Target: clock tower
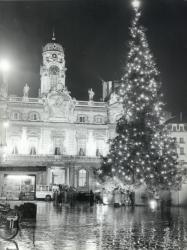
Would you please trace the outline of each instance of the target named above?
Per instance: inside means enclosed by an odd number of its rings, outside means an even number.
[[[66,69],[65,65],[64,52],[62,45],[56,42],[56,39],[54,33],[53,34],[52,40],[51,42],[46,44],[43,48],[43,54],[42,52],[43,60],[42,65],[40,69],[41,83],[41,96],[43,96],[47,95],[50,91],[54,90],[59,91],[65,88],[65,75]]]

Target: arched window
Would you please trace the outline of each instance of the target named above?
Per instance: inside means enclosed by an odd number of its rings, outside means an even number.
[[[16,111],[14,111],[13,113],[12,111],[11,118],[13,120],[19,120],[20,118],[20,113]]]
[[[86,186],[86,179],[87,173],[85,169],[81,169],[80,171],[79,169],[79,180],[78,178],[79,187],[83,187]]]
[[[35,112],[31,112],[29,115],[29,120],[34,121],[36,121],[40,120],[39,113]]]

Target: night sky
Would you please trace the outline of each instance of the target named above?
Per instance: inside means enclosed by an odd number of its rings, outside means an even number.
[[[88,99],[88,88],[92,88],[96,92],[95,99],[98,100],[102,97],[101,79],[108,80],[118,80],[121,78],[125,63],[128,50],[129,32],[129,26],[131,22],[133,12],[129,0],[63,0],[61,1],[26,1],[0,2],[0,57],[6,57],[11,61],[12,67],[9,77],[9,90],[10,94],[15,94],[22,97],[22,89],[26,82],[30,85],[30,97],[36,97],[40,86],[40,70],[42,46],[51,40],[53,27],[55,30],[57,41],[64,46],[67,71],[66,85],[71,92],[73,97],[84,100]],[[174,114],[181,111],[186,113],[187,107],[187,0],[142,0],[142,17],[141,21],[145,28],[150,47],[154,56],[161,74],[165,99],[167,104],[166,108]]]

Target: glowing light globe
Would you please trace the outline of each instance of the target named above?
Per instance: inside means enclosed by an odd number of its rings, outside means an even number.
[[[133,8],[139,8],[140,6],[140,1],[138,0],[133,0],[132,3]]]
[[[10,67],[10,63],[5,59],[2,59],[0,62],[0,69],[5,72],[9,71]]]
[[[6,120],[3,124],[4,128],[8,128],[9,126],[9,122],[7,121]]]
[[[153,199],[149,201],[149,205],[152,210],[153,208],[153,210],[157,208],[157,204],[158,205],[156,200]]]

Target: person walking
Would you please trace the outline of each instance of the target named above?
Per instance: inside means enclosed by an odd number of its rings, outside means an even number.
[[[116,188],[114,191],[114,207],[118,207],[121,206],[121,193],[119,189],[120,188]]]
[[[90,190],[89,200],[90,202],[91,207],[94,203],[94,194],[92,190]]]
[[[134,206],[135,204],[135,192],[133,191],[131,191],[129,195],[131,206]]]

